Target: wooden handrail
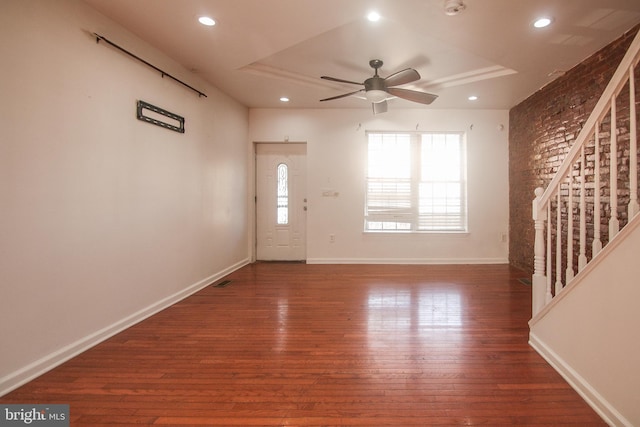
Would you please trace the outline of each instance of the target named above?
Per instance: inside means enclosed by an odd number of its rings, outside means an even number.
[[[587,241],[586,224],[586,162],[585,147],[589,141],[594,140],[594,203],[593,218],[594,230],[591,248],[591,260],[601,251],[603,245],[600,238],[601,184],[606,184],[600,180],[600,125],[605,117],[610,116],[611,125],[609,149],[609,207],[610,211],[608,241],[612,240],[620,230],[620,222],[618,216],[618,159],[617,112],[616,99],[629,81],[629,190],[630,194],[627,211],[629,220],[639,213],[637,173],[637,128],[635,108],[635,67],[640,60],[640,30],[634,38],[627,51],[560,166],[545,190],[536,188],[532,209],[535,231],[534,258],[534,273],[532,279],[532,312],[534,317],[575,278],[574,240],[576,236],[574,232],[574,208],[578,202],[579,221],[577,267],[579,275],[589,263],[586,252]],[[553,258],[555,263],[555,280],[552,287],[552,262]],[[555,230],[555,247],[551,244],[552,230]],[[551,214],[553,201],[555,204],[555,219]],[[574,199],[575,191],[579,190],[579,199]],[[564,219],[562,213],[563,205],[567,207]],[[563,273],[561,267],[564,261],[566,268]],[[573,174],[579,165],[579,175]],[[566,259],[562,253],[566,248]],[[575,185],[579,180],[579,188]]]
[[[640,30],[635,37],[613,76],[584,125],[557,172],[538,201],[538,209],[544,210],[547,204],[564,178],[568,174],[570,167],[574,164],[580,153],[583,145],[589,140],[596,126],[609,112],[609,108],[611,99],[617,96],[627,82],[626,76],[627,76],[631,67],[635,65],[640,57]]]

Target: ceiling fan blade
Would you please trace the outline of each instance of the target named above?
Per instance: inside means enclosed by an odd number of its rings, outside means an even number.
[[[420,79],[420,75],[415,69],[409,68],[393,74],[384,79],[385,83],[388,87],[401,85],[409,83],[416,81]]]
[[[364,84],[362,83],[341,79],[335,78],[327,76],[321,76],[321,80],[322,79],[343,83],[362,85]]]
[[[390,94],[399,98],[423,104],[431,104],[438,96],[434,94],[399,88],[388,88],[387,91]]]
[[[361,89],[356,91],[340,95],[328,98],[322,99],[321,98],[320,102],[324,101],[328,101],[342,98],[350,96],[359,92],[365,91],[363,90],[365,89]]]
[[[386,100],[376,103],[372,103],[372,106],[374,115],[377,114],[383,113],[387,111],[387,104]]]

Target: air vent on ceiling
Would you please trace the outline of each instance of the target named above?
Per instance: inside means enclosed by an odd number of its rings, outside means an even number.
[[[447,15],[452,16],[456,15],[460,13],[465,10],[466,6],[463,2],[462,0],[445,0],[444,6],[445,12]]]

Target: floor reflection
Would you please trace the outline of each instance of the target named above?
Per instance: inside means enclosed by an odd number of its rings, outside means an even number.
[[[408,330],[411,325],[411,293],[407,290],[381,289],[379,290],[374,290],[369,294],[367,303],[368,311],[368,326],[369,332],[382,331],[389,331]]]
[[[367,334],[370,346],[381,345],[385,343],[419,339],[424,342],[444,334],[451,340],[455,341],[463,324],[463,300],[460,291],[454,288],[400,289],[390,287],[372,289],[367,298]]]
[[[439,289],[437,290],[421,290],[418,296],[418,326],[462,326],[462,299],[458,290],[449,290]]]
[[[289,326],[288,325],[289,299],[285,297],[280,297],[277,302],[277,329],[276,340],[274,350],[278,352],[286,351]]]

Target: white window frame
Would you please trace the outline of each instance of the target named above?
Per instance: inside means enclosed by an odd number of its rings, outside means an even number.
[[[464,132],[390,132],[368,131],[366,135],[366,144],[367,166],[365,182],[364,232],[379,233],[467,233],[468,227],[466,137]],[[459,150],[459,157],[434,180],[425,180],[422,174],[432,170],[422,168],[422,155],[423,135],[437,139],[437,144],[447,146],[450,151],[457,143]],[[401,157],[399,163],[404,162],[404,167],[399,168],[396,176],[368,176],[375,173],[376,163],[392,157]],[[380,147],[381,141],[389,147],[395,144],[400,148],[383,152],[378,156],[370,155],[371,141]],[[435,189],[440,197],[424,197],[420,201],[420,192],[428,188]],[[400,191],[394,193],[394,188]]]

